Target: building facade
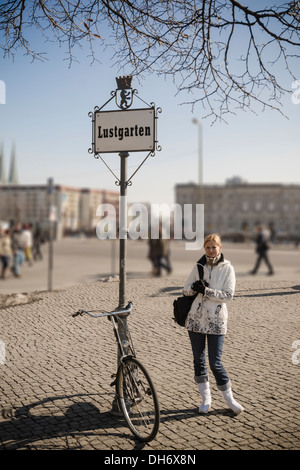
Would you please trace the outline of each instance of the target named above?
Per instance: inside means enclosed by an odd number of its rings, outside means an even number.
[[[263,224],[268,227],[278,236],[290,238],[298,237],[300,233],[300,185],[296,185],[247,183],[235,178],[222,185],[213,184],[203,186],[204,200],[204,233],[217,232],[224,236],[232,234],[253,234],[258,224]],[[197,204],[198,190],[198,184],[191,183],[189,184],[178,184],[175,188],[175,195],[176,203],[180,204],[183,209],[184,204]]]
[[[119,211],[119,192],[103,190],[84,189],[58,185],[54,185],[50,193],[48,185],[25,185],[3,184],[0,187],[0,221],[38,224],[47,227],[50,221],[55,222],[57,238],[59,238],[65,234],[80,231],[89,233],[94,231],[98,220],[96,215],[97,207],[101,204],[109,203],[115,207],[117,218]]]

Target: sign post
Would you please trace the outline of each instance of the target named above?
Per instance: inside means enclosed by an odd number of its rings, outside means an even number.
[[[49,236],[48,259],[48,291],[52,291],[53,283],[53,236],[54,238],[53,229],[53,225],[55,216],[53,208],[53,179],[49,177],[48,182],[47,192],[48,196],[48,206],[49,213],[48,217],[49,227]]]
[[[120,186],[119,249],[119,309],[126,307],[126,257],[127,227],[127,186],[131,183],[131,179],[150,155],[154,156],[155,150],[161,150],[156,140],[156,131],[157,113],[162,112],[160,108],[155,108],[154,104],[148,105],[137,96],[137,91],[131,88],[132,76],[125,76],[116,78],[118,88],[111,93],[111,98],[100,108],[96,106],[93,113],[88,113],[92,120],[92,148],[89,149],[89,153],[94,153],[94,158],[100,158],[113,175],[116,176],[104,160],[101,154],[110,153],[118,153],[120,158],[120,179],[115,183]],[[127,163],[130,152],[145,152],[149,152],[138,168],[128,180],[127,174]],[[128,341],[127,314],[124,314],[118,324],[118,332],[122,341]],[[130,109],[135,95],[148,107],[134,109]],[[103,108],[114,99],[119,110],[104,111]],[[116,401],[114,399],[112,413],[119,413]]]
[[[120,172],[120,199],[121,203],[120,212],[120,228],[119,233],[120,243],[119,266],[119,307],[123,309],[126,305],[125,291],[126,289],[126,252],[127,230],[127,203],[126,205],[127,197],[127,159],[130,153],[126,152],[121,152],[119,155],[121,159]]]

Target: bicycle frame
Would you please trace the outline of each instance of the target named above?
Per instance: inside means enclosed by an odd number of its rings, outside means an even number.
[[[86,314],[94,318],[107,317],[111,321],[112,321],[114,333],[117,341],[120,354],[119,360],[122,362],[124,358],[128,356],[128,348],[129,346],[132,352],[131,356],[135,357],[135,353],[130,333],[129,328],[128,329],[129,336],[128,340],[129,344],[123,344],[122,340],[121,340],[117,326],[117,322],[118,321],[122,321],[122,316],[127,317],[131,313],[132,307],[132,302],[129,302],[125,308],[119,308],[113,311],[109,312],[92,313],[86,310],[81,309],[71,315],[74,317],[81,315]],[[115,317],[118,317],[116,321]]]
[[[146,442],[154,439],[158,431],[160,414],[158,398],[153,384],[148,372],[136,357],[129,329],[126,324],[126,339],[122,340],[122,334],[119,334],[118,321],[122,322],[130,313],[132,308],[132,302],[129,302],[126,308],[119,308],[110,312],[93,313],[82,309],[73,314],[73,317],[80,315],[86,314],[94,318],[106,317],[112,321],[114,333],[118,344],[118,366],[114,381],[111,385],[116,387],[116,395],[113,404],[113,409],[114,413],[122,413],[133,435],[142,441]]]

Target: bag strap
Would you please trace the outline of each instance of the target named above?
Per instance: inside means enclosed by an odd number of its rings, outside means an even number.
[[[206,264],[206,258],[204,254],[197,262],[197,266],[199,275],[199,279],[202,280],[203,278],[203,265]]]
[[[203,266],[198,263],[197,264],[199,276],[199,279],[202,280],[203,278]]]

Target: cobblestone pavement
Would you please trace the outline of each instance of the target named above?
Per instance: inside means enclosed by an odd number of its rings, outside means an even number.
[[[72,318],[71,314],[79,308],[112,310],[117,306],[119,283],[99,281],[57,291],[36,293],[30,303],[0,309],[2,356],[0,367],[1,380],[0,385],[0,449],[14,449],[61,450],[65,449],[104,450],[212,450],[300,450],[299,367],[300,346],[299,315],[300,286],[296,282],[268,280],[239,281],[234,299],[229,306],[229,331],[226,337],[223,356],[224,364],[232,380],[235,397],[245,406],[245,412],[236,417],[227,409],[213,381],[212,386],[213,406],[208,415],[199,415],[197,410],[200,400],[193,378],[191,351],[186,329],[176,326],[172,319],[172,304],[175,297],[181,293],[182,280],[164,279],[132,279],[127,282],[127,299],[133,301],[133,310],[128,321],[138,357],[149,371],[158,392],[161,410],[161,422],[157,437],[145,445],[134,439],[122,418],[113,417],[110,412],[114,395],[110,377],[116,370],[116,344],[113,338],[111,323],[106,319],[94,319],[87,316]]]

